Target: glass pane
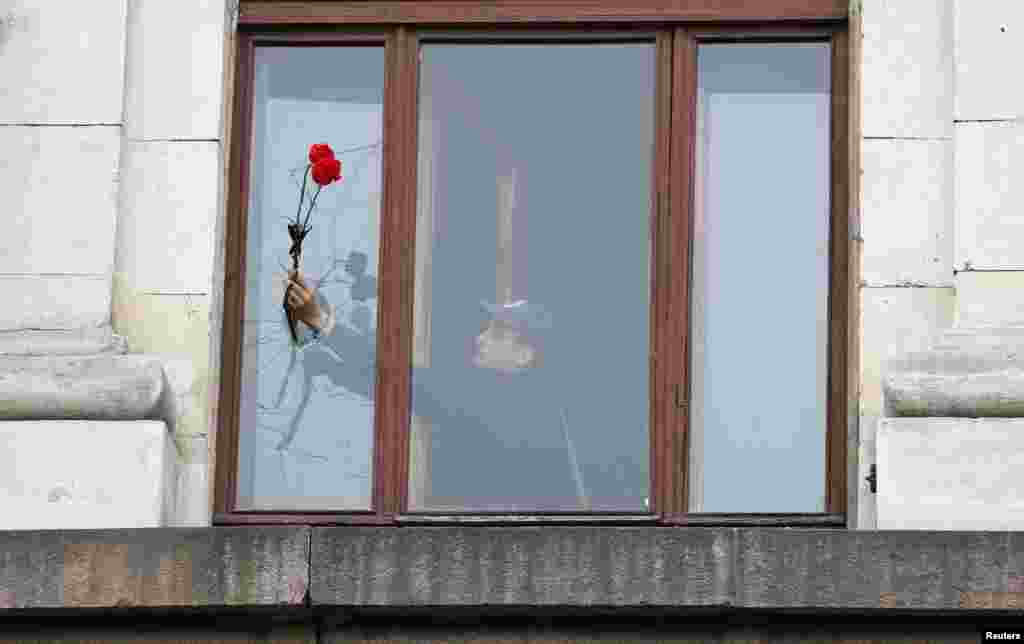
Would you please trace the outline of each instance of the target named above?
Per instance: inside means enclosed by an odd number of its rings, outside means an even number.
[[[524,45],[427,44],[422,48],[412,410],[409,497],[413,511],[644,511],[648,493],[649,247],[653,142],[654,49],[651,43]]]
[[[371,508],[377,291],[375,275],[378,263],[384,57],[382,47],[267,47],[255,49],[255,95],[247,237],[246,299],[241,391],[238,502],[240,510],[349,510]],[[310,144],[328,143],[342,163],[342,180],[323,187],[309,220],[311,229],[302,244],[300,272],[323,309],[324,338],[312,342],[312,327],[297,322],[298,345],[293,342],[283,310],[285,272],[291,268],[289,222],[295,219]],[[302,219],[317,185],[309,179]]]
[[[691,512],[823,512],[826,423],[830,101],[830,45],[804,43],[755,45],[719,44],[701,46],[698,51],[699,93],[692,315]]]

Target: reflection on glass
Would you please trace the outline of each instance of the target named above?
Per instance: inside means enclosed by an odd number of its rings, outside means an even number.
[[[414,350],[409,494],[410,509],[424,511],[593,511],[643,512],[648,491],[649,223],[653,132],[654,46],[646,42],[578,45],[423,45],[420,75],[418,196],[414,320]]]
[[[247,232],[246,285],[240,423],[238,510],[368,510],[371,503],[377,294],[375,273],[378,264],[383,84],[383,49],[379,47],[267,47],[256,49],[254,123]],[[282,309],[285,271],[291,267],[287,223],[294,217],[310,144],[328,143],[342,162],[343,180],[322,190],[310,220],[312,229],[303,244],[300,271],[333,323],[319,342],[311,341],[311,328],[301,329],[304,341],[297,347],[292,343]]]
[[[823,512],[826,422],[830,100],[830,47],[825,43],[757,45],[711,44],[698,49],[699,90],[692,309],[691,512]]]

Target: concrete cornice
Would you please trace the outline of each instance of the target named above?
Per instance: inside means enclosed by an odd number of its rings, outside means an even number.
[[[0,420],[74,419],[79,420],[136,420],[161,418],[160,402],[166,387],[162,360],[154,356],[97,354],[90,356],[0,356]]]
[[[886,362],[883,386],[887,416],[936,417],[1024,417],[1024,327],[1001,327],[997,328],[957,328],[947,330],[933,342],[928,349],[895,356]]]
[[[6,611],[231,607],[269,607],[285,613],[318,608],[349,613],[381,609],[448,611],[547,608],[554,610],[667,610],[680,614],[703,610],[809,611],[892,614],[925,611],[963,613],[1014,611],[1024,600],[1024,533],[810,530],[776,528],[553,527],[488,527],[314,528],[255,527],[94,531],[0,532],[0,617]]]

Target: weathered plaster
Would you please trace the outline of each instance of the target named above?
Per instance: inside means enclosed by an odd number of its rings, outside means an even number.
[[[174,491],[175,497],[175,512],[170,525],[177,526],[210,526],[212,506],[209,500],[210,492],[210,471],[208,437],[203,435],[179,435],[175,439],[178,461]]]
[[[126,337],[131,351],[161,356],[172,393],[167,417],[172,421],[174,434],[205,434],[209,431],[207,414],[209,379],[209,295],[170,295],[143,293],[131,289],[119,273],[114,276],[113,326],[116,331]]]

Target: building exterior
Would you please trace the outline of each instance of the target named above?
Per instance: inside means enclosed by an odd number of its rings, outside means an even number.
[[[1024,87],[1011,72],[1024,55],[1024,4],[959,0],[573,1],[110,0],[94,3],[0,0],[0,217],[0,293],[0,633],[0,641],[696,641],[984,641],[982,633],[1024,629],[1024,366]],[[324,315],[323,337],[290,342],[281,309],[289,241],[284,227],[301,189],[308,145],[328,142],[343,163],[341,183],[322,182],[302,263]]]

